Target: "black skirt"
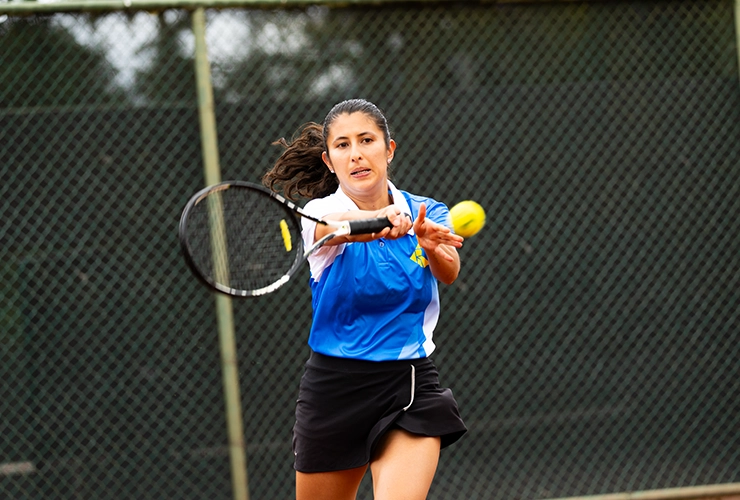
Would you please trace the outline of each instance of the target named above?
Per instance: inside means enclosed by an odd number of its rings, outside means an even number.
[[[381,438],[391,427],[398,427],[422,436],[440,436],[442,449],[457,441],[467,430],[459,414],[458,407],[451,390],[440,386],[437,369],[430,358],[411,360],[377,362],[338,358],[312,353],[307,363],[300,385],[296,409],[296,422],[293,429],[293,449],[295,456],[295,469],[302,472],[323,472],[350,469],[368,464]]]

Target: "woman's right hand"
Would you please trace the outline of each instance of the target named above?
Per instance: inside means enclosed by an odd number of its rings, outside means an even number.
[[[405,236],[412,227],[414,223],[409,215],[401,212],[399,208],[393,204],[379,211],[377,217],[387,217],[393,225],[393,227],[385,229],[379,233],[375,233],[373,239],[379,238],[396,239]]]
[[[327,246],[337,245],[348,242],[367,242],[381,238],[392,239],[396,239],[406,235],[413,225],[413,222],[410,216],[402,213],[398,207],[391,205],[382,209],[375,211],[363,211],[361,210],[330,214],[324,217],[327,220],[351,220],[387,217],[393,225],[393,227],[384,229],[378,233],[352,235],[337,237],[327,242]],[[333,230],[330,226],[316,225],[315,238],[317,240]]]

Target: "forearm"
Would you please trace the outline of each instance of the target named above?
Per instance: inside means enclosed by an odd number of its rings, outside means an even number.
[[[323,217],[324,220],[343,221],[370,219],[388,217],[392,221],[397,218],[397,214],[390,214],[386,208],[379,210],[354,210],[343,212],[329,214]],[[396,229],[399,223],[395,222],[393,231],[395,233],[389,234],[390,230],[384,230],[377,233],[369,234],[362,234],[342,236],[333,238],[325,244],[330,246],[350,242],[366,242],[383,237],[389,237],[394,238],[406,233],[407,229],[402,228]],[[332,232],[335,228],[328,226],[317,224],[314,235],[315,239],[317,240]]]
[[[437,280],[448,285],[452,284],[457,278],[459,274],[461,265],[459,255],[457,251],[454,247],[447,245],[439,245],[438,250],[440,250],[453,259],[451,261],[443,258],[434,251],[428,251],[426,252],[430,268],[432,273]]]

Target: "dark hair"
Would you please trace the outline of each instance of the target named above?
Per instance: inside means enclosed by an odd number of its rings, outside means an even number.
[[[294,201],[297,195],[304,198],[318,198],[327,196],[336,191],[338,184],[336,176],[329,171],[322,158],[322,153],[328,150],[326,141],[329,134],[329,129],[339,115],[360,112],[372,119],[384,135],[386,147],[390,146],[391,136],[385,116],[379,108],[372,103],[363,99],[350,99],[336,104],[326,116],[322,125],[312,122],[304,124],[288,143],[283,137],[272,144],[281,146],[285,149],[271,170],[265,173],[262,180],[263,184],[275,192],[281,186],[286,197]]]

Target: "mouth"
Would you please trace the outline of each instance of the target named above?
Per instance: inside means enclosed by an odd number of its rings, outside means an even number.
[[[369,175],[372,171],[368,168],[359,168],[350,172],[350,176],[356,178],[363,177]]]

